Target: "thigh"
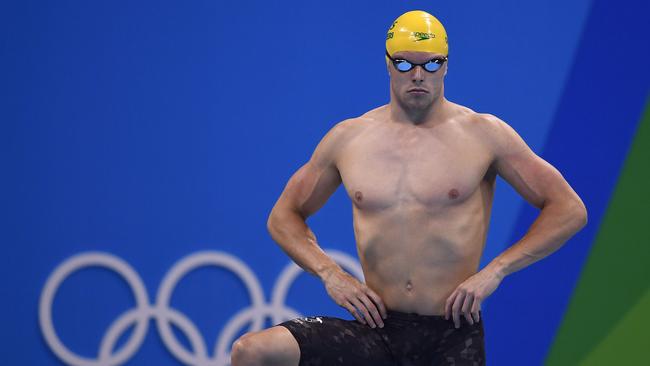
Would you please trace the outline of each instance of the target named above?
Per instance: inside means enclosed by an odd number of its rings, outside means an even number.
[[[484,338],[483,317],[481,317],[481,321],[472,325],[465,321],[461,321],[461,325],[459,329],[454,328],[448,329],[443,335],[438,344],[438,353],[434,365],[473,366],[483,366],[486,364],[485,357]]]
[[[300,350],[300,366],[324,365],[331,366],[341,366],[345,365],[354,366],[372,365],[377,366],[392,365],[391,355],[380,335],[377,328],[373,329],[356,321],[323,316],[319,317],[298,318],[279,324],[288,329],[298,342]]]

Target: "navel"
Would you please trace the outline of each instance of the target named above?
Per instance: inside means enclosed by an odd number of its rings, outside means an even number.
[[[451,199],[457,199],[459,196],[459,192],[456,188],[452,189],[448,192],[448,197]]]
[[[406,290],[410,292],[412,290],[413,286],[411,281],[409,280],[408,280],[405,287],[406,287]]]
[[[356,191],[354,195],[355,200],[359,202],[361,202],[363,200],[363,196],[362,192],[358,191]]]

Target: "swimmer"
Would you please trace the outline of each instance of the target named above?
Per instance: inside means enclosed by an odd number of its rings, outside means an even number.
[[[444,79],[450,62],[447,35],[443,25],[432,15],[422,11],[411,11],[399,16],[387,31],[385,59],[390,77],[390,103],[336,124],[322,139],[308,162],[291,177],[268,217],[268,229],[272,237],[300,267],[321,279],[331,299],[348,311],[356,320],[346,320],[325,316],[315,316],[290,320],[265,330],[245,334],[233,344],[232,366],[269,365],[353,365],[486,365],[481,303],[497,289],[503,278],[553,253],[587,223],[587,213],[584,204],[557,169],[535,154],[513,128],[493,115],[480,113],[447,100],[444,95]],[[306,224],[306,219],[318,211],[342,182],[352,202],[354,234],[365,283],[360,282],[340,268],[319,246],[315,235]],[[526,234],[482,269],[478,268],[485,244],[497,174],[502,177],[528,202],[540,209],[540,213]]]

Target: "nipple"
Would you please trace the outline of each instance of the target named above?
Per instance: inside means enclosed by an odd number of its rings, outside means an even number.
[[[459,194],[459,192],[456,188],[452,189],[448,192],[448,196],[450,199],[454,199],[458,198]]]
[[[356,191],[354,195],[354,197],[357,201],[361,202],[363,200],[363,196],[362,192],[358,191]]]

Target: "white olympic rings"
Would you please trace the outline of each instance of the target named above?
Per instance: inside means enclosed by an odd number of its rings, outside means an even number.
[[[250,268],[238,258],[224,252],[202,251],[187,256],[178,261],[165,276],[158,290],[155,304],[150,304],[144,283],[135,270],[125,261],[111,254],[102,252],[87,252],[72,256],[56,267],[46,282],[41,294],[39,305],[39,324],[46,342],[55,355],[66,364],[73,366],[110,366],[123,364],[135,354],[145,339],[150,319],[155,319],[157,328],[164,344],[173,356],[185,364],[195,366],[225,366],[230,364],[229,349],[238,331],[249,322],[249,331],[257,331],[262,329],[267,318],[276,324],[286,320],[302,316],[299,312],[286,306],[285,302],[290,286],[303,269],[292,263],[288,264],[281,273],[273,289],[270,305],[266,303],[263,290],[257,278]],[[101,341],[97,358],[93,359],[81,356],[71,351],[61,342],[54,328],[52,316],[52,305],[58,288],[69,275],[86,267],[104,267],[118,273],[127,283],[135,296],[136,306],[120,315],[108,328]],[[174,288],[187,273],[203,266],[213,266],[226,268],[238,276],[247,288],[252,305],[237,312],[223,328],[214,347],[213,356],[209,357],[205,340],[193,322],[182,313],[170,307],[170,301]],[[363,274],[359,263],[352,257],[342,252],[327,250],[328,255],[353,275],[363,281]],[[177,339],[172,331],[171,322],[187,337],[193,351],[187,350]],[[114,348],[121,335],[133,325],[134,329],[130,337],[118,351]]]

